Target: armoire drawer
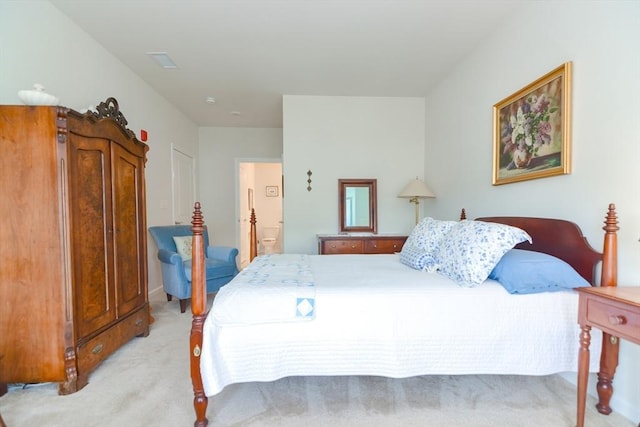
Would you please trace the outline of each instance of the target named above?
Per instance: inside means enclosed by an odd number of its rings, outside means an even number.
[[[79,345],[77,349],[77,358],[78,368],[80,372],[89,372],[102,361],[135,336],[149,335],[149,314],[147,304],[143,308],[120,320],[110,327],[93,338]]]

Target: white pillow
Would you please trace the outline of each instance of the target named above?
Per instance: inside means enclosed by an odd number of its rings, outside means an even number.
[[[437,251],[440,243],[444,237],[457,223],[457,221],[449,221],[437,220],[430,217],[426,217],[419,222],[413,229],[403,247],[406,247],[428,253],[433,254]]]
[[[450,278],[463,287],[474,287],[485,281],[502,256],[520,242],[527,241],[531,242],[531,237],[523,230],[519,228],[502,224],[480,221],[465,220],[458,222],[444,238],[435,256],[440,266],[439,272]]]
[[[192,258],[192,236],[174,236],[173,239],[176,245],[177,251],[179,255],[184,259],[182,260],[187,260]]]

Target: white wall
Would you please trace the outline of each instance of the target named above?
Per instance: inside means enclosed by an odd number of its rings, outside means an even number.
[[[405,98],[301,96],[284,95],[283,100],[283,144],[284,152],[283,167],[285,184],[284,211],[284,252],[317,253],[317,234],[338,233],[338,178],[377,179],[378,209],[378,233],[409,233],[414,223],[413,205],[409,206],[406,199],[400,199],[396,196],[412,178],[423,175],[424,166],[425,114],[424,98]],[[312,191],[307,191],[307,170],[312,171]]]
[[[48,92],[59,97],[61,105],[79,110],[98,104],[110,97],[116,98],[130,128],[140,137],[140,128],[148,131],[150,148],[146,168],[147,202],[147,225],[172,224],[171,206],[159,203],[171,189],[170,164],[170,144],[174,142],[197,154],[197,127],[130,70],[126,67],[47,1],[30,2],[18,1],[0,2],[0,38],[2,42],[0,62],[0,104],[22,104],[17,95],[18,90],[31,88],[34,83],[42,83]],[[160,269],[155,246],[149,236],[148,254],[150,290],[161,286]]]
[[[236,204],[236,196],[238,188],[236,165],[238,160],[251,161],[260,158],[277,159],[282,157],[282,129],[276,128],[240,128],[218,127],[204,127],[199,129],[199,145],[198,176],[200,184],[199,197],[202,207],[205,221],[218,244],[237,247],[241,247],[236,238],[239,216]]]
[[[563,1],[535,3],[507,21],[469,57],[456,68],[427,98],[427,139],[425,177],[439,197],[433,208],[436,215],[447,216],[452,211],[465,207],[470,217],[500,214],[567,218],[578,224],[594,247],[602,249],[603,222],[609,202],[616,204],[621,228],[619,234],[619,285],[638,285],[640,281],[640,167],[640,48],[640,2],[609,1],[605,2]],[[573,174],[492,187],[492,106],[566,61],[573,61]],[[614,382],[613,409],[635,420],[640,419],[640,347],[622,341],[619,367]],[[590,379],[592,391],[596,381]]]

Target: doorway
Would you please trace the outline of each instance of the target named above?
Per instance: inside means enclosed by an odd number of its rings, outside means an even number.
[[[282,245],[284,229],[282,206],[283,191],[282,186],[282,159],[242,159],[237,161],[237,192],[238,226],[236,232],[236,238],[240,261],[240,269],[246,267],[250,261],[250,220],[251,208],[255,209],[256,219],[256,233],[258,242],[257,255],[268,253],[282,253],[283,249]]]

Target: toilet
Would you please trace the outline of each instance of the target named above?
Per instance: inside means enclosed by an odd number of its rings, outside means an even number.
[[[280,230],[280,226],[268,226],[264,228],[263,226],[261,243],[263,247],[264,254],[269,254],[276,253],[278,248],[278,241]]]

